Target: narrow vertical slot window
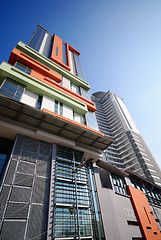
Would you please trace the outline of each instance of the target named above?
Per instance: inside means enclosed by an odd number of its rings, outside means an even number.
[[[63,113],[63,103],[60,103],[60,114],[62,117]]]
[[[67,54],[66,45],[63,41],[62,47],[63,51],[63,63],[67,65]]]
[[[36,107],[37,109],[41,109],[42,97],[43,96],[39,96],[37,102]]]
[[[55,100],[55,113],[59,114],[58,113],[58,101]]]
[[[56,47],[56,56],[58,56],[58,47]]]

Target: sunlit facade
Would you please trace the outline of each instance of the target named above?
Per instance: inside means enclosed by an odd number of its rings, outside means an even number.
[[[116,141],[104,152],[104,159],[111,164],[123,170],[129,170],[146,178],[150,181],[157,184],[161,187],[161,173],[160,169],[142,137],[137,127],[128,111],[126,106],[123,100],[118,96],[110,91],[106,92],[97,92],[92,95],[92,99],[95,103],[97,108],[96,114],[97,120],[99,126],[99,130],[109,137]]]
[[[20,41],[12,51],[8,63],[4,62],[0,65],[0,203],[0,240],[29,240],[33,239],[42,240],[104,240],[109,239],[132,240],[151,239],[160,240],[161,223],[161,188],[134,173],[121,170],[108,163],[102,159],[103,152],[115,142],[111,137],[104,134],[103,130],[99,131],[95,115],[96,106],[91,100],[89,92],[90,86],[86,81],[81,63],[79,52],[56,35],[52,35],[45,29],[38,25],[27,45]],[[148,217],[145,222],[145,210]]]

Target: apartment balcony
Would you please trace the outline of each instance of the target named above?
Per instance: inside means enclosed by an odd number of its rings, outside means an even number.
[[[134,152],[132,152],[130,153],[120,159],[124,160],[127,156],[128,157],[134,154]]]
[[[120,126],[120,127],[116,129],[113,131],[112,130],[113,134],[114,134],[118,132],[119,130],[123,130],[122,126]]]
[[[136,159],[137,161],[137,158],[135,157],[132,158],[124,162],[124,164],[126,164]]]
[[[126,143],[122,146],[117,149],[120,151],[121,151],[121,149],[129,145],[131,146],[131,144],[132,143],[128,142]],[[127,141],[126,139],[125,141]],[[120,144],[119,143],[119,145],[120,145]],[[118,146],[118,145],[117,144],[117,146]]]
[[[125,151],[120,152],[120,154],[122,154],[130,150],[132,150],[132,149],[131,145],[129,148],[124,150]]]
[[[140,163],[138,162],[136,162],[131,165],[125,168],[124,167],[124,171],[128,170],[133,167],[139,164],[140,166]]]

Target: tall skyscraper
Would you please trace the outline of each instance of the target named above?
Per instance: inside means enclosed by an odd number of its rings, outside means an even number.
[[[20,41],[11,53],[8,63],[4,62],[0,65],[0,139],[1,203],[1,232],[0,239],[53,239],[69,237],[74,238],[75,236],[79,237],[100,239],[104,238],[99,206],[96,201],[95,184],[93,177],[93,169],[91,161],[99,159],[103,150],[113,141],[103,135],[105,134],[98,131],[94,113],[96,109],[95,104],[90,100],[88,92],[90,86],[85,80],[81,64],[79,52],[56,35],[52,35],[42,27],[38,26],[32,36],[27,45]]]
[[[118,240],[139,240],[143,239],[150,240],[161,240],[161,188],[136,174],[132,172],[125,172],[102,160],[102,152],[115,141],[98,130],[95,114],[96,107],[90,98],[89,92],[90,86],[85,80],[80,58],[80,53],[74,48],[55,35],[51,35],[47,30],[38,25],[27,45],[20,41],[11,53],[8,63],[3,62],[0,66],[0,204],[0,240],[72,240],[76,239],[87,240],[103,240],[107,239]]]
[[[106,136],[110,137],[116,141],[110,147],[105,150],[104,157],[106,161],[121,169],[126,170],[124,171],[130,170],[146,178],[150,181],[155,183],[161,186],[161,173],[160,169],[151,153],[148,148],[141,135],[132,118],[129,113],[123,100],[118,96],[110,91],[106,92],[97,92],[92,95],[92,99],[95,103],[97,108],[96,114],[99,127],[99,130],[105,134]]]

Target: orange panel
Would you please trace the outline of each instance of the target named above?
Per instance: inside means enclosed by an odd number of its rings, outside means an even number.
[[[23,63],[40,73],[51,78],[52,79],[58,82],[61,82],[62,78],[62,75],[51,69],[37,61],[31,57],[20,51],[19,50],[14,48],[13,51],[12,51],[8,62],[12,65],[14,65],[16,61],[19,61]]]
[[[62,53],[63,49],[62,48],[63,40],[54,34],[54,37],[52,50],[51,57],[50,59],[56,63],[63,67],[69,71],[71,70],[69,66],[69,56],[67,60],[68,64],[68,67],[67,65],[63,63],[63,51]]]
[[[71,46],[69,44],[69,50],[72,52],[74,52],[78,54],[79,56],[80,54],[80,52],[75,49]]]
[[[127,186],[128,191],[131,197],[131,199],[136,215],[138,219],[139,225],[142,231],[143,236],[145,240],[161,240],[161,234],[158,226],[154,216],[152,210],[144,193],[141,191],[137,189],[130,186]]]
[[[68,89],[45,77],[39,73],[33,70],[31,72],[31,76],[35,77],[35,78],[40,80],[45,83],[53,87],[54,88],[55,88],[76,99],[86,104],[88,109],[94,112],[95,110],[96,112],[96,107],[94,103],[91,101],[79,95]]]
[[[104,134],[103,133],[88,127],[89,126],[84,125],[74,121],[74,120],[69,119],[65,117],[55,113],[43,108],[42,111],[43,111],[49,114],[59,118],[73,124],[85,129],[89,131],[93,132],[102,136],[104,136]],[[111,138],[110,140],[112,141]],[[107,139],[109,139],[108,137]]]

